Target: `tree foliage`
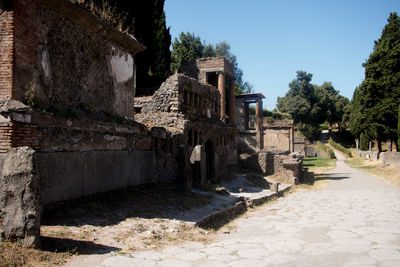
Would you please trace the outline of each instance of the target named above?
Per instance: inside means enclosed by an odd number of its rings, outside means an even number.
[[[357,99],[353,100],[353,104],[358,106],[352,108],[350,126],[354,135],[358,136],[362,133],[370,140],[378,140],[378,150],[381,151],[381,142],[388,140],[397,140],[398,134],[397,130],[398,116],[398,107],[400,103],[400,19],[397,13],[391,13],[388,19],[388,23],[384,28],[381,36],[375,43],[374,48],[368,59],[363,65],[365,68],[365,79],[357,90]]]
[[[344,115],[348,114],[350,102],[346,97],[340,95],[330,82],[325,82],[320,86],[311,84],[312,74],[302,71],[297,71],[297,76],[289,85],[289,89],[284,97],[278,97],[277,104],[278,110],[290,114],[302,132],[308,139],[313,140],[318,139],[321,130],[319,125],[327,120],[331,124],[337,123],[339,126],[344,125],[343,120],[345,120]]]
[[[230,45],[225,41],[220,42],[214,45],[212,44],[207,44],[201,40],[201,38],[193,33],[186,32],[188,33],[181,32],[178,39],[176,37],[172,44],[172,56],[171,69],[174,71],[179,70],[180,66],[185,62],[187,62],[203,57],[212,57],[221,56],[226,57],[229,62],[234,66],[235,74],[235,90],[236,94],[249,93],[253,91],[252,85],[248,82],[243,80],[243,71],[239,68],[236,56],[232,54]]]

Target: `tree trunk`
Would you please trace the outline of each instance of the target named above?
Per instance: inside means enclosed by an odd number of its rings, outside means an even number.
[[[378,149],[378,154],[382,152],[382,145],[380,140],[377,141]]]
[[[359,152],[359,138],[355,138],[355,140],[357,152]]]
[[[389,140],[387,143],[388,152],[392,152],[392,140]]]
[[[369,141],[369,150],[371,153],[372,149],[372,141]]]

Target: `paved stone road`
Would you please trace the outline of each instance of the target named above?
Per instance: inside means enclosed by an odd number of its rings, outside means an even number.
[[[154,251],[137,253],[131,257],[119,256],[112,256],[103,261],[99,266],[241,266],[251,267],[262,266],[400,266],[400,190],[389,185],[382,181],[351,168],[344,164],[343,160],[339,160],[336,169],[330,172],[329,177],[332,181],[327,189],[311,191],[301,191],[280,199],[272,205],[266,205],[236,221],[237,230],[231,234],[220,234],[215,243],[206,246],[199,243],[189,243],[180,247],[168,247],[159,252]]]

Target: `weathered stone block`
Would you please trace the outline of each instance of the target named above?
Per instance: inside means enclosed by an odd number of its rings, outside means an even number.
[[[1,176],[1,183],[2,185],[0,195],[3,208],[3,215],[4,219],[0,234],[2,240],[21,240],[24,245],[30,247],[35,247],[39,245],[40,237],[40,221],[42,210],[40,196],[40,188],[39,177],[36,173],[35,158],[35,151],[28,147],[13,148],[6,154],[3,168]]]

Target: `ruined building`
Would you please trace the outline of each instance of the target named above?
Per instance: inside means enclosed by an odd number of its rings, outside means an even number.
[[[172,75],[152,96],[135,97],[135,119],[141,123],[152,129],[157,145],[154,149],[159,153],[165,153],[165,147],[170,147],[170,154],[168,158],[178,158],[180,153],[185,160],[183,168],[174,168],[183,172],[185,187],[197,186],[203,188],[209,183],[215,181],[228,170],[228,166],[237,164],[237,130],[234,124],[234,85],[233,66],[223,57],[216,58],[203,58],[187,64],[183,70],[183,74]],[[168,173],[178,175],[172,165],[166,169],[173,170]]]
[[[271,168],[266,158],[271,157],[264,152],[266,142],[262,114],[262,94],[245,94],[234,97],[234,68],[224,57],[204,58],[189,62],[182,66],[182,73],[171,76],[151,95],[135,97],[136,83],[135,55],[145,49],[133,36],[120,32],[68,0],[0,0],[0,208],[4,213],[4,220],[0,234],[3,239],[23,239],[26,245],[37,244],[40,228],[41,209],[43,205],[140,184],[163,182],[176,182],[179,190],[186,191],[193,187],[206,188],[225,174],[230,166],[238,163],[239,153],[249,153],[267,174]],[[256,103],[254,115],[248,106]]]
[[[36,244],[38,240],[42,205],[140,184],[177,180],[181,190],[189,190],[192,186],[206,187],[208,183],[214,182],[227,171],[229,164],[237,164],[237,132],[234,122],[234,81],[233,68],[225,58],[214,58],[199,60],[192,67],[196,76],[175,75],[166,80],[153,95],[134,99],[136,82],[135,71],[135,55],[145,48],[132,36],[118,31],[68,0],[0,0],[0,167],[1,171],[0,194],[0,208],[4,213],[4,221],[1,233],[2,238],[23,239],[26,245]]]
[[[263,103],[262,101],[265,97],[260,93],[250,93],[244,94],[236,95],[236,118],[237,116],[236,124],[239,131],[239,149],[240,153],[253,153],[258,152],[264,149],[264,140],[263,117]],[[253,105],[251,109],[250,105]]]

